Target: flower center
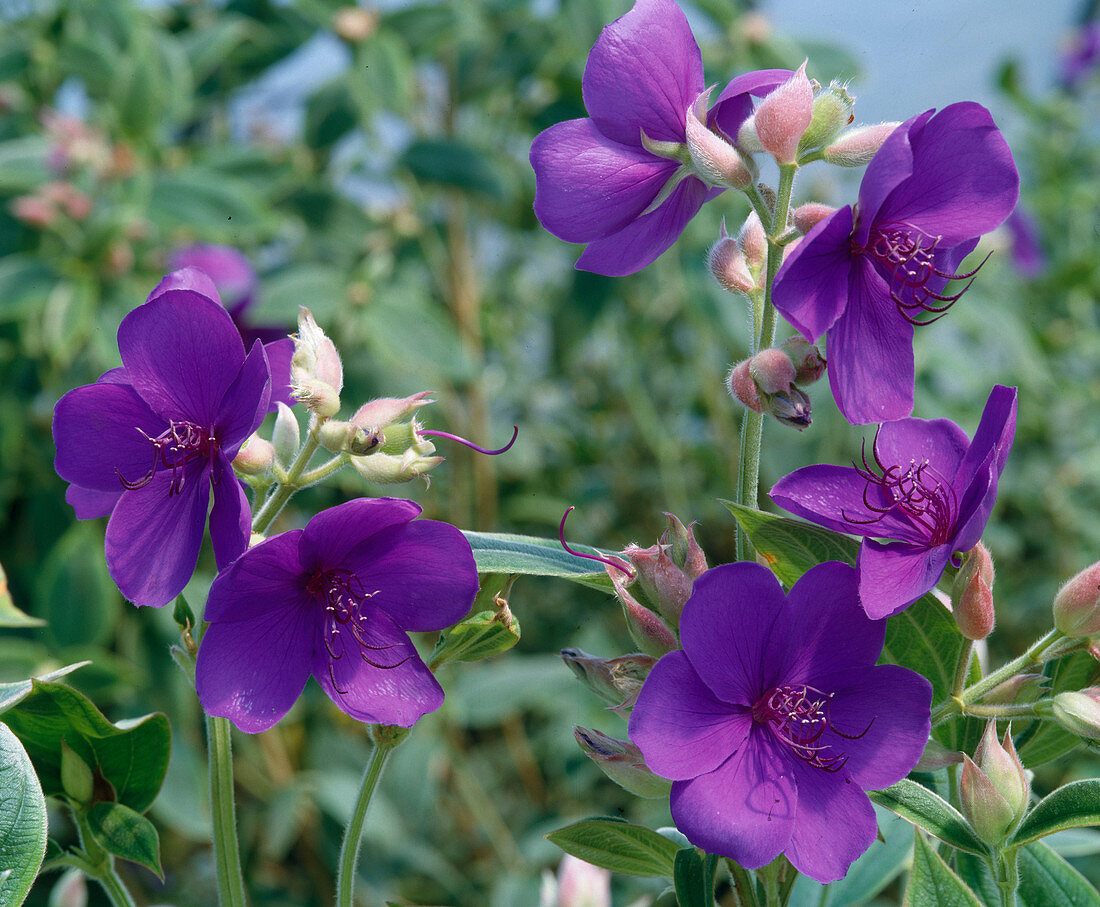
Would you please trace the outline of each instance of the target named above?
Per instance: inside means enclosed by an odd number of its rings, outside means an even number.
[[[829,714],[829,703],[834,695],[803,684],[784,684],[766,691],[752,707],[753,720],[770,728],[775,738],[790,748],[796,756],[811,766],[832,773],[840,771],[848,760],[848,755],[820,742],[827,729],[846,739],[858,739],[866,734],[874,720],[860,734],[852,736],[841,732],[831,725]]]
[[[138,427],[137,431],[153,446],[153,459],[149,471],[138,480],[127,480],[116,467],[115,472],[125,490],[133,490],[144,487],[152,481],[158,470],[162,468],[171,470],[172,478],[169,487],[169,497],[181,492],[186,478],[186,465],[197,459],[211,459],[220,448],[219,443],[212,430],[188,421],[169,421],[169,428],[156,437],[150,437]]]
[[[868,525],[879,521],[888,513],[902,513],[916,526],[927,539],[930,546],[938,546],[948,542],[955,528],[958,515],[958,502],[956,493],[950,482],[925,459],[919,462],[911,459],[904,469],[899,465],[886,466],[878,456],[877,435],[873,450],[874,465],[867,463],[865,446],[862,455],[863,468],[852,463],[857,472],[866,482],[863,498],[864,507],[875,515],[868,519],[855,518],[842,513],[845,520],[855,525]],[[880,489],[880,494],[872,501],[872,488]]]
[[[335,663],[343,659],[349,650],[357,652],[364,662],[376,668],[389,669],[397,668],[413,656],[408,655],[395,662],[391,658],[388,662],[375,654],[394,648],[395,644],[379,644],[372,637],[368,602],[377,592],[366,592],[358,576],[347,570],[336,569],[328,571],[318,570],[307,580],[306,593],[320,602],[324,610],[323,639],[329,657],[329,673],[334,689],[343,694],[348,691],[341,688],[335,677]]]
[[[901,315],[913,325],[929,324],[939,319],[965,292],[985,260],[972,270],[964,273],[955,273],[941,269],[936,262],[936,255],[943,236],[932,236],[908,224],[894,223],[890,224],[876,224],[871,230],[866,247],[854,246],[853,251],[868,254],[886,270],[890,285],[890,295]],[[941,292],[947,283],[954,280],[970,280],[956,295],[946,295]],[[932,317],[920,317],[926,313]]]

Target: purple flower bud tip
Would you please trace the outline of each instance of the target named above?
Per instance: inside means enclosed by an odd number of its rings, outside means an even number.
[[[875,666],[885,638],[885,622],[869,620],[859,605],[856,571],[836,561],[811,568],[786,595],[775,576],[757,564],[744,562],[712,568],[697,580],[680,622],[682,649],[661,657],[646,679],[630,717],[629,734],[653,772],[672,781],[670,807],[677,826],[693,844],[753,869],[768,864],[784,851],[797,870],[824,884],[839,879],[876,838],[878,822],[865,790],[878,790],[904,777],[920,759],[930,730],[931,684],[914,672],[895,666]]]

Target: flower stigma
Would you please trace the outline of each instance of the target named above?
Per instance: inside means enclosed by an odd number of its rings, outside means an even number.
[[[869,731],[875,719],[858,735],[846,735],[830,724],[829,703],[834,695],[803,684],[782,684],[765,692],[751,708],[754,722],[770,727],[775,738],[790,748],[796,756],[812,767],[831,773],[839,772],[850,758],[845,752],[830,752],[834,747],[819,742],[827,729],[843,738],[852,740],[861,738]]]
[[[153,447],[153,460],[149,471],[138,480],[127,480],[116,467],[115,472],[124,490],[134,490],[147,486],[152,480],[160,467],[172,470],[172,479],[169,488],[169,498],[181,492],[185,481],[185,466],[199,457],[210,461],[220,448],[219,442],[212,431],[189,421],[169,421],[169,428],[156,437],[151,437],[140,428],[136,429]]]

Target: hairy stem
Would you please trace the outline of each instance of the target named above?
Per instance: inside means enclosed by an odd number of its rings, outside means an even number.
[[[206,715],[206,721],[214,847],[220,905],[224,907],[245,907],[246,901],[236,829],[230,725],[227,718]]]
[[[87,875],[101,884],[115,907],[134,907],[134,900],[117,875],[114,858],[95,839],[88,825],[86,816],[82,811],[73,810],[72,814],[77,826],[83,854],[70,861],[71,865],[76,865]]]
[[[265,532],[295,492],[301,487],[299,481],[309,462],[319,445],[319,430],[323,420],[311,414],[307,438],[287,471],[286,480],[276,485],[265,500],[253,519],[252,531],[258,533]]]
[[[951,697],[958,697],[964,689],[974,648],[974,641],[964,638],[957,662],[950,693]]]

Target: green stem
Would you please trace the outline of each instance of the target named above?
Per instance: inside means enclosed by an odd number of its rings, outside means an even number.
[[[749,872],[732,860],[727,859],[726,863],[731,875],[733,886],[739,900],[741,907],[758,907],[755,886]]]
[[[997,854],[992,858],[991,865],[1000,896],[1000,907],[1016,907],[1017,903],[1016,895],[1019,883],[1018,868],[1018,852],[1016,848],[1011,848]]]
[[[96,841],[87,823],[86,815],[82,812],[74,809],[72,815],[77,825],[83,854],[72,861],[73,865],[77,865],[83,872],[100,883],[108,894],[114,907],[134,907],[134,900],[117,875],[113,856]]]
[[[220,907],[245,907],[246,902],[236,830],[230,724],[226,718],[207,715],[206,720],[214,847]]]
[[[993,718],[1037,717],[1035,709],[1036,703],[981,705],[965,704],[962,708],[962,714],[967,716]]]
[[[286,481],[276,485],[254,517],[252,529],[255,533],[264,533],[272,522],[296,491],[300,489],[299,479],[319,445],[319,429],[323,420],[312,414],[306,440],[287,471]]]
[[[964,638],[957,662],[950,693],[951,697],[959,697],[964,689],[974,648],[974,641]]]
[[[346,452],[338,455],[317,467],[302,474],[296,484],[298,489],[309,487],[326,479],[350,463],[350,456]]]
[[[337,907],[354,907],[354,886],[360,841],[364,823],[371,799],[389,756],[409,733],[408,729],[384,726],[377,726],[373,734],[374,748],[361,783],[360,791],[344,834],[340,852],[337,882]]]

